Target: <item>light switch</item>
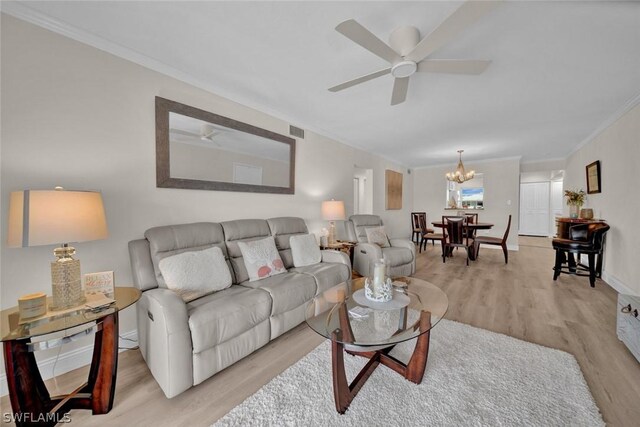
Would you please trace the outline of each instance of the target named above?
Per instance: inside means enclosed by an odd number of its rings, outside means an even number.
[[[511,206],[511,200],[507,200],[507,205],[510,206]]]

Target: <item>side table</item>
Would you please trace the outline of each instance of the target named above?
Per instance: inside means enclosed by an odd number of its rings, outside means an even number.
[[[112,409],[116,383],[119,339],[118,326],[118,315],[119,311],[133,304],[140,298],[141,292],[135,288],[115,287],[114,303],[100,311],[92,311],[83,306],[57,313],[47,313],[46,316],[29,321],[21,321],[17,307],[4,310],[0,313],[1,340],[3,344],[6,376],[14,419],[17,426],[28,426],[32,425],[53,426],[65,419],[65,414],[72,409],[90,409],[93,414],[106,414]],[[67,395],[50,396],[38,368],[34,352],[59,346],[78,337],[94,333],[94,350],[89,375],[86,382]],[[69,336],[33,341],[34,338],[84,326],[86,328]]]

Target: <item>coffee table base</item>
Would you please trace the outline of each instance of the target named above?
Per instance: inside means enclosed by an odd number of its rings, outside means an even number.
[[[406,364],[389,355],[394,346],[379,350],[367,352],[346,351],[343,342],[343,331],[339,328],[332,332],[332,360],[333,384],[336,410],[341,414],[345,413],[353,399],[376,368],[381,364],[393,370],[415,384],[420,384],[423,378],[428,356],[430,337],[430,330],[418,337],[414,351],[408,363]],[[370,359],[349,385],[347,381],[344,364],[344,352]],[[422,312],[420,319],[422,329],[430,329],[430,313]]]

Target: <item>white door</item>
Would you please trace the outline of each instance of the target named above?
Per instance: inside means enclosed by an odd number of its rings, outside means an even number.
[[[520,227],[519,234],[523,235],[544,236],[549,236],[550,203],[549,182],[540,182],[538,183],[521,183],[520,196]]]

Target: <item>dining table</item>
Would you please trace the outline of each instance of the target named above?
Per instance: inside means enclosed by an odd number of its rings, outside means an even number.
[[[470,235],[475,237],[477,230],[488,230],[494,227],[494,223],[480,222],[475,223],[468,223],[463,226],[472,233]],[[469,253],[469,257],[472,261],[476,259],[475,246],[471,246]],[[443,221],[433,221],[432,224],[435,227],[440,228],[444,228],[444,224]]]

